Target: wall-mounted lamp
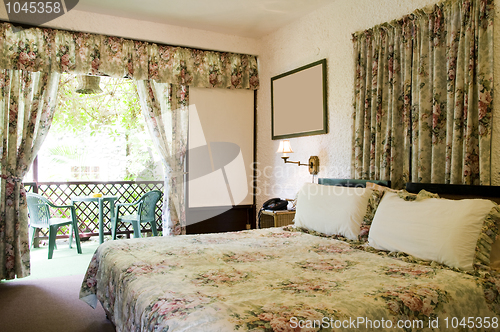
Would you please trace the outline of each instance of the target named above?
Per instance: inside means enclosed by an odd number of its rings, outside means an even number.
[[[283,153],[282,157],[281,157],[284,161],[286,163],[291,163],[296,164],[299,166],[308,166],[310,174],[316,175],[319,171],[319,158],[316,156],[310,156],[308,164],[304,164],[300,163],[300,161],[295,162],[293,161],[288,161],[288,158],[287,153],[293,153],[289,140],[282,140],[277,151],[277,153]]]

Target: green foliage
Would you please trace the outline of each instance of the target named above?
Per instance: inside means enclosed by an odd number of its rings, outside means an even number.
[[[123,78],[115,78],[101,77],[100,87],[104,91],[99,94],[89,94],[91,95],[80,94],[75,91],[78,84],[76,75],[65,74],[62,75],[59,89],[57,110],[55,114],[52,129],[58,132],[65,132],[70,131],[77,133],[91,129],[91,136],[97,132],[106,132],[112,135],[122,135],[124,131],[133,130],[144,130],[144,126],[141,121],[137,121],[140,116],[141,111],[135,84],[131,80]]]
[[[117,169],[115,175],[121,174],[115,180],[154,179],[158,178],[158,165],[154,161],[152,144],[143,119],[136,86],[132,80],[121,78],[100,77],[100,87],[103,92],[98,94],[81,94],[76,92],[78,84],[77,75],[62,74],[58,94],[58,103],[51,129],[51,136],[60,138],[57,144],[47,145],[42,149],[41,154],[47,156],[51,165],[67,165],[66,169],[71,166],[89,166],[93,159],[95,166],[96,151],[107,150],[108,154],[99,158],[110,158],[109,153],[114,148],[119,147],[120,153],[115,154],[115,162],[118,157],[125,158],[121,171]],[[72,178],[62,179],[62,173],[53,174],[60,180],[71,180]]]
[[[65,164],[72,161],[76,161],[79,165],[83,165],[86,158],[86,151],[79,151],[76,146],[68,145],[58,145],[60,146],[51,147],[48,149],[50,156],[50,162],[57,164]]]

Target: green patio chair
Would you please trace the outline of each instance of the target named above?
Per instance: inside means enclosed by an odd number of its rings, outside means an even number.
[[[148,222],[151,223],[152,234],[157,237],[157,230],[155,210],[157,202],[161,198],[162,192],[157,190],[153,190],[146,193],[135,202],[131,203],[117,203],[115,206],[114,220],[112,222],[112,239],[116,241],[116,234],[118,222],[127,223],[132,223],[134,234],[134,238],[141,238],[141,231],[140,224]],[[137,206],[137,214],[127,215],[120,215],[120,208],[125,206]]]
[[[31,240],[30,242],[32,247],[37,229],[48,228],[49,230],[49,242],[48,259],[52,259],[55,242],[57,233],[60,226],[69,225],[70,227],[69,240],[69,247],[72,248],[73,234],[75,237],[78,255],[82,253],[76,215],[76,211],[74,205],[65,205],[59,206],[55,205],[41,195],[32,193],[27,193],[27,201],[29,213],[30,225],[30,229],[32,232]],[[71,213],[71,218],[52,218],[50,212],[49,207],[60,209],[70,209]]]

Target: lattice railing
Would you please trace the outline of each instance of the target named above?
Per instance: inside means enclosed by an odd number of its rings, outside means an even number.
[[[23,184],[28,192],[34,192],[42,195],[47,198],[56,205],[67,205],[71,204],[71,197],[78,196],[88,196],[94,193],[100,193],[106,196],[118,196],[116,203],[133,203],[145,193],[151,190],[159,190],[163,192],[163,181],[116,181],[114,182],[27,182]],[[75,202],[80,234],[93,235],[98,235],[98,219],[99,211],[97,202]],[[103,212],[104,234],[111,235],[110,210],[109,203],[105,202]],[[133,233],[132,226],[128,224],[118,224],[118,234],[126,234],[128,238]],[[157,202],[156,215],[156,221],[157,227],[161,232],[161,218],[162,198]],[[69,217],[69,210],[55,210],[51,212],[58,217]],[[119,213],[136,213],[133,207],[121,207]],[[151,225],[148,223],[143,223],[141,232],[151,232]],[[68,235],[69,228],[61,227],[58,235]],[[42,230],[40,236],[48,236]]]

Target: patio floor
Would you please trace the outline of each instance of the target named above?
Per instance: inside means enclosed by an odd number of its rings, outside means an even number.
[[[30,253],[31,269],[31,276],[24,278],[11,280],[8,282],[14,282],[17,280],[39,279],[74,275],[85,274],[88,266],[95,251],[99,245],[98,236],[92,236],[89,241],[81,241],[82,254],[77,254],[76,246],[73,242],[73,249],[69,249],[68,239],[61,239],[56,241],[58,247],[54,251],[52,259],[48,260],[48,246],[41,243],[39,248],[32,248]]]

